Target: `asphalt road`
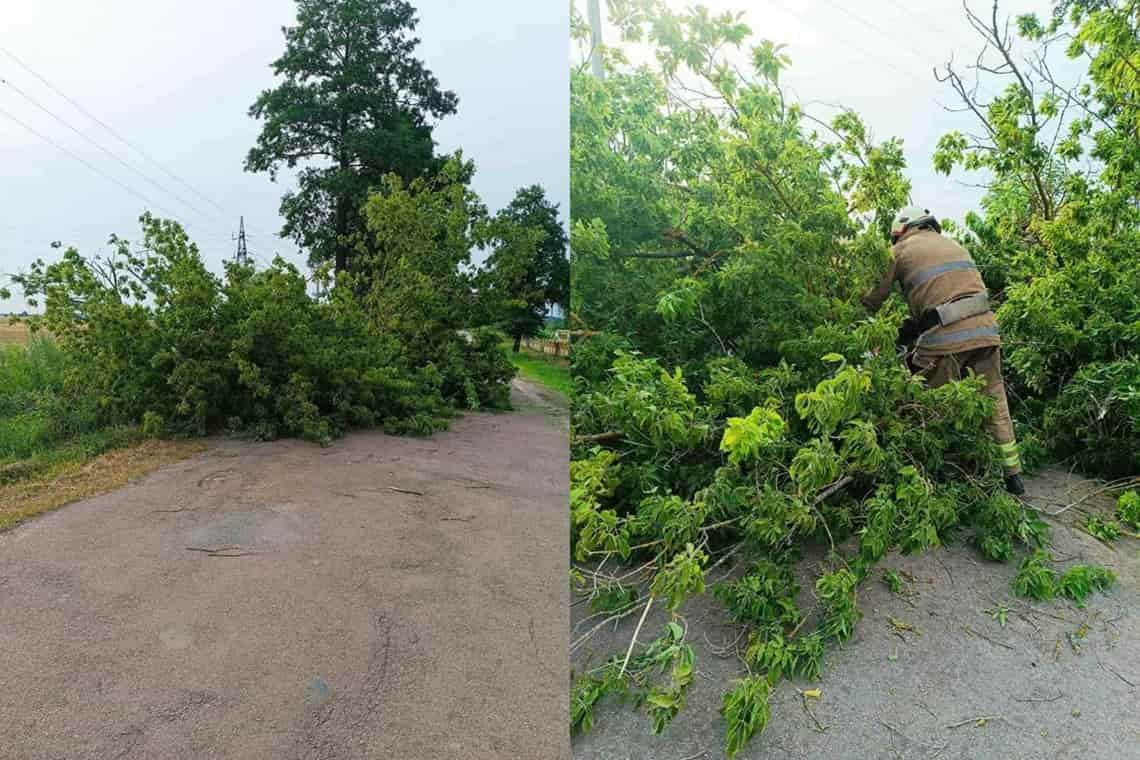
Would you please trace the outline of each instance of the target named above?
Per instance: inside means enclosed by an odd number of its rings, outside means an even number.
[[[0,755],[4,760],[54,758],[560,758],[567,756],[567,443],[563,413],[532,387],[516,383],[517,412],[468,415],[428,440],[356,432],[327,449],[295,440],[261,443],[219,440],[200,456],[159,470],[117,492],[84,500],[0,535]]]

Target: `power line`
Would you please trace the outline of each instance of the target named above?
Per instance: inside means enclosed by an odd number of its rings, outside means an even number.
[[[110,126],[53,85],[45,78],[34,70],[13,53],[1,45],[0,50],[43,84],[87,117],[100,126],[122,143],[132,149],[150,163],[184,186],[196,195],[213,206],[220,212],[226,214],[226,209],[198,190],[129,141]]]
[[[833,0],[824,0],[826,3],[861,25],[878,33],[885,38],[897,44],[901,44],[903,48],[921,60],[925,63],[927,62],[925,55],[917,51],[908,44],[899,40],[899,35],[892,35],[880,26],[843,7]]]
[[[131,149],[149,163],[186,188],[195,195],[209,204],[224,215],[228,215],[228,211],[223,206],[204,194],[195,187],[152,157],[142,149],[128,140],[107,123],[100,119],[79,103],[58,88],[4,46],[0,45],[0,52],[2,52],[53,92],[85,116],[105,130],[121,143]],[[272,233],[261,233],[273,237]],[[258,230],[257,226],[251,229]]]
[[[833,34],[836,38],[845,43],[868,58],[879,62],[906,77],[916,79],[913,71],[907,71],[888,59],[872,53],[857,43],[848,38]],[[795,17],[813,29],[820,30],[819,26],[814,20],[807,18],[801,13],[789,7],[779,0],[768,0],[774,5]]]
[[[96,166],[53,140],[26,123],[1,108],[0,114],[38,137],[106,179],[112,182],[127,192],[143,201],[146,205],[164,213],[168,217],[180,222],[185,228],[186,223],[164,207],[154,202],[142,194],[113,176],[106,173]]]
[[[919,14],[912,8],[908,8],[902,4],[899,0],[887,0],[888,3],[899,10],[913,17],[921,18],[925,25],[948,38],[955,36],[949,32],[946,28],[935,23],[930,19],[929,14]]]
[[[5,84],[33,105],[73,132],[124,167],[133,172],[161,191],[167,193],[197,213],[217,222],[218,216],[204,212],[181,196],[152,179],[144,173],[92,138],[43,105],[5,78],[0,77],[0,83]]]

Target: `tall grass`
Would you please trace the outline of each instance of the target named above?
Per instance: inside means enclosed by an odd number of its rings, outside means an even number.
[[[0,465],[29,458],[45,464],[60,457],[69,459],[99,452],[116,443],[120,436],[119,432],[100,429],[92,400],[65,395],[65,376],[68,370],[66,358],[57,345],[48,338],[34,338],[25,346],[0,346]]]

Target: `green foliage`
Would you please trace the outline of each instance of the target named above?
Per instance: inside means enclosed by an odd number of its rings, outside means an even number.
[[[43,299],[44,313],[32,323],[49,330],[58,345],[56,388],[37,408],[41,413],[68,408],[55,423],[58,437],[103,427],[142,425],[146,434],[200,435],[223,428],[260,438],[297,436],[325,444],[352,427],[381,426],[392,432],[426,434],[445,426],[454,406],[508,407],[508,382],[514,371],[499,348],[499,335],[476,329],[469,341],[459,337],[451,311],[421,312],[414,326],[370,305],[382,294],[396,301],[417,290],[427,273],[411,281],[374,279],[366,297],[359,297],[350,286],[336,287],[325,301],[309,296],[305,276],[280,257],[264,270],[229,262],[222,278],[205,269],[197,248],[177,224],[143,214],[141,246],[115,237],[110,254],[88,258],[69,248],[56,263],[36,262],[28,272],[15,278],[30,300]]]
[[[747,573],[738,579],[717,584],[713,590],[715,597],[724,603],[728,613],[736,622],[750,625],[758,629],[783,631],[794,627],[801,621],[801,613],[795,602],[799,589],[793,580],[790,568],[767,560],[761,560]]]
[[[677,622],[668,622],[661,636],[647,644],[641,652],[631,657],[627,664],[624,657],[613,657],[601,667],[579,677],[572,683],[570,702],[571,733],[587,732],[592,725],[595,709],[607,696],[614,695],[621,699],[631,697],[637,706],[644,707],[651,722],[654,733],[661,733],[684,705],[688,689],[691,685],[694,677],[692,648],[685,640],[683,629]],[[660,678],[667,670],[669,675],[665,681]]]
[[[586,384],[600,383],[607,377],[614,360],[620,352],[629,352],[633,347],[632,343],[622,336],[609,333],[601,333],[577,340],[572,344],[571,357],[571,374],[575,381]]]
[[[754,735],[763,732],[770,718],[769,700],[772,692],[772,683],[766,676],[749,676],[737,681],[732,689],[724,695],[721,711],[726,723],[726,753],[729,758],[735,757]]]
[[[785,431],[785,424],[778,412],[770,408],[756,407],[745,417],[729,417],[719,448],[729,454],[729,461],[736,465],[751,460],[755,460],[763,449],[779,441]]]
[[[432,120],[455,112],[458,100],[454,93],[440,89],[438,79],[412,54],[419,41],[413,34],[417,21],[413,5],[402,0],[298,0],[296,23],[283,29],[286,50],[271,65],[280,81],[260,94],[250,109],[251,116],[262,121],[262,129],[244,164],[248,172],[268,172],[274,179],[281,168],[297,169],[298,189],[284,194],[280,211],[286,223],[282,232],[308,251],[312,263],[333,261],[338,272],[355,267],[354,248],[365,236],[361,210],[371,190],[392,172],[408,181],[438,167],[432,136]]]
[[[570,703],[570,717],[571,733],[576,734],[589,731],[592,727],[595,709],[609,694],[624,695],[628,689],[628,681],[620,676],[618,664],[610,663],[596,674],[586,674],[575,680],[571,688]]]
[[[57,344],[43,337],[34,337],[27,346],[0,346],[0,432],[0,463],[24,459],[53,448],[73,437],[95,431],[98,427],[98,411],[86,396],[69,391],[67,384],[67,358]]]
[[[680,552],[673,556],[655,576],[650,588],[651,594],[655,597],[666,599],[667,607],[670,611],[675,611],[690,595],[704,593],[705,583],[703,568],[708,559],[708,555],[696,548],[690,543]]]
[[[654,733],[661,733],[684,705],[688,689],[694,679],[693,664],[694,655],[692,648],[683,642],[683,631],[677,623],[671,621],[666,628],[666,634],[653,642],[639,659],[636,667],[644,672],[654,665],[663,670],[667,663],[670,670],[669,681],[665,684],[652,686],[648,692],[638,698],[643,703],[651,720]]]
[[[1011,398],[1021,400],[1014,412],[1041,433],[1041,441],[1053,457],[1072,457],[1090,472],[1112,477],[1134,473],[1140,466],[1140,364],[1137,360],[1140,307],[1140,260],[1135,255],[1140,236],[1140,142],[1133,138],[1140,96],[1132,61],[1139,51],[1132,3],[1058,2],[1048,23],[1030,15],[1018,18],[1018,29],[1028,52],[996,67],[984,68],[983,86],[999,93],[972,111],[983,125],[976,141],[956,132],[943,135],[933,161],[940,172],[986,170],[988,189],[980,214],[968,213],[962,238],[974,255],[991,290],[1002,303],[998,311]],[[1066,56],[1087,62],[1082,72],[1057,57],[1063,49]],[[1074,71],[1071,82],[1054,74],[1063,70]],[[1062,37],[1070,41],[1067,49],[1051,44]]]
[[[1096,515],[1089,515],[1086,520],[1083,526],[1084,530],[1090,535],[1104,542],[1109,543],[1118,539],[1121,535],[1121,530],[1119,525],[1113,519],[1104,519]]]
[[[1036,549],[1044,547],[1048,537],[1048,527],[1037,515],[1018,500],[1001,491],[995,491],[981,499],[976,508],[974,542],[981,553],[991,561],[1006,562],[1012,559],[1014,548],[1017,543]]]
[[[1047,551],[1039,549],[1033,552],[1024,558],[1013,581],[1012,587],[1015,594],[1041,601],[1045,601],[1053,598],[1057,592],[1057,572],[1047,565],[1052,560]]]
[[[489,222],[483,244],[492,250],[475,280],[480,310],[484,313],[484,320],[497,324],[518,343],[522,338],[536,336],[542,329],[548,304],[566,305],[569,297],[569,263],[566,257],[567,236],[558,218],[558,206],[547,200],[542,186],[536,185],[518,190],[514,199]]]
[[[575,557],[579,560],[585,560],[594,552],[604,552],[615,553],[623,559],[630,557],[629,527],[620,520],[615,510],[602,508],[602,500],[612,495],[617,483],[617,456],[612,452],[596,450],[590,458],[573,461],[570,466],[571,481],[570,500],[572,546]]]
[[[884,568],[882,574],[882,579],[884,583],[891,592],[897,594],[902,592],[904,588],[904,582],[897,570]]]
[[[1057,582],[1057,590],[1059,594],[1073,600],[1077,607],[1083,608],[1087,597],[1092,593],[1104,591],[1110,588],[1115,584],[1116,576],[1111,570],[1097,565],[1074,565],[1064,572]]]
[[[750,667],[766,673],[774,679],[785,676],[803,678],[813,680],[819,677],[824,649],[824,640],[821,631],[793,639],[781,633],[766,633],[758,630],[751,635],[749,645],[745,653],[745,659]]]
[[[816,582],[815,595],[821,609],[822,619],[819,630],[824,639],[832,639],[839,643],[846,641],[854,634],[855,625],[863,615],[857,607],[857,591],[858,579],[855,574],[844,567],[832,572],[823,574]]]
[[[591,609],[595,612],[614,612],[629,608],[638,600],[638,591],[636,587],[619,583],[605,583],[594,592],[590,599]]]
[[[612,455],[612,479],[582,520],[572,513],[575,546],[590,544],[592,560],[614,555],[649,568],[644,586],[676,607],[699,588],[698,572],[735,555],[757,570],[713,587],[730,618],[752,627],[747,665],[756,675],[739,684],[724,704],[733,753],[766,721],[766,679],[817,674],[824,646],[848,642],[859,620],[858,586],[889,551],[917,552],[941,545],[963,528],[986,558],[1008,562],[1020,546],[1035,552],[1019,571],[1019,593],[1045,599],[1056,593],[1056,574],[1046,563],[1047,526],[1030,510],[1001,491],[1001,455],[986,427],[995,407],[980,376],[928,389],[897,360],[894,337],[906,311],[897,300],[870,318],[859,299],[881,276],[890,254],[885,230],[894,211],[911,200],[900,141],[876,141],[856,114],[844,111],[826,125],[808,119],[779,86],[789,61],[778,44],[750,38],[738,15],[675,10],[659,0],[611,2],[610,19],[623,38],[647,45],[646,65],[630,66],[619,45],[605,49],[606,78],[571,73],[572,325],[591,335],[575,344],[572,466]],[[1024,92],[999,88],[992,109],[981,111],[998,129],[981,150],[965,134],[944,137],[934,158],[940,171],[984,167],[993,181],[980,211],[947,228],[973,252],[999,308],[1011,399],[1015,400],[1026,459],[1070,453],[1091,466],[1124,469],[1136,452],[1140,371],[1134,370],[1140,302],[1135,184],[1107,183],[1071,172],[1076,145],[1061,131],[1053,157],[1044,131],[1030,119]],[[809,545],[829,547],[828,570],[814,578],[815,628],[799,633],[803,614],[780,578]],[[1058,101],[1033,99],[1041,121],[1061,116]],[[1135,150],[1116,138],[1104,160]],[[1101,71],[1098,76],[1117,93],[1127,84]],[[1118,111],[1119,100],[1108,99],[1087,106]],[[1112,159],[1114,171],[1135,175],[1127,161]],[[735,53],[751,53],[752,68],[739,68]],[[1123,45],[1101,34],[1097,45]]]
[[[1140,493],[1135,490],[1123,492],[1118,499],[1116,507],[1116,514],[1119,519],[1130,527],[1135,531],[1140,531]]]
[[[650,494],[639,504],[636,514],[629,519],[630,528],[638,535],[656,537],[660,542],[660,551],[666,555],[672,555],[698,541],[699,531],[705,521],[707,514],[707,505],[700,501],[686,501],[675,495]]]
[[[164,427],[164,422],[162,416],[152,411],[148,411],[143,414],[142,423],[141,427],[143,435],[147,437],[157,437],[162,434]]]

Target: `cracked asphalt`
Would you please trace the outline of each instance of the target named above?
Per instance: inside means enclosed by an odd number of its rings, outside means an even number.
[[[561,758],[568,756],[566,685],[568,451],[563,407],[523,381],[515,381],[516,411],[506,414],[467,414],[446,431],[424,440],[359,431],[325,449],[297,440],[257,443],[218,439],[201,455],[161,469],[118,491],[84,500],[0,534],[0,756],[6,759],[87,758]]]

